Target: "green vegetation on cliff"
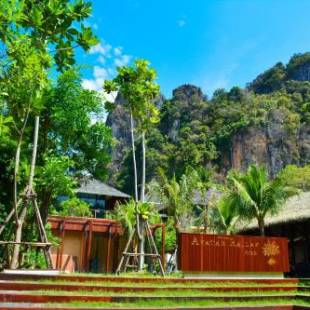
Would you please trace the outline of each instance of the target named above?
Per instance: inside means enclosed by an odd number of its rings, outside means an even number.
[[[214,171],[216,176],[221,179],[224,174],[232,168],[245,170],[253,162],[266,165],[270,175],[274,176],[288,164],[304,165],[310,161],[309,145],[310,137],[310,64],[309,53],[301,55],[294,55],[286,66],[279,63],[259,76],[245,89],[234,87],[228,91],[221,89],[216,90],[211,98],[207,98],[198,87],[191,85],[184,85],[174,90],[172,98],[159,100],[158,105],[160,112],[160,122],[150,131],[148,139],[147,178],[149,182],[157,173],[159,166],[167,176],[180,178],[188,167],[198,168],[207,167]],[[121,141],[116,152],[112,153],[113,162],[111,170],[112,181],[128,192],[132,192],[130,151],[125,136],[120,134],[128,125],[127,119],[120,117],[121,104],[117,114],[111,113],[108,117],[108,124],[113,126],[113,135]]]

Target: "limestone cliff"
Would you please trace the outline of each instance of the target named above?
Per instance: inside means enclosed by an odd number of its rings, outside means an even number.
[[[199,87],[187,84],[174,89],[171,99],[165,100],[162,96],[158,101],[158,106],[161,111],[161,120],[151,135],[156,138],[156,142],[148,140],[149,153],[152,158],[148,159],[152,167],[160,167],[170,171],[170,176],[181,171],[179,165],[209,166],[213,165],[222,176],[231,168],[245,170],[252,163],[262,164],[266,166],[271,176],[275,176],[282,168],[289,164],[303,165],[310,162],[310,82],[310,53],[295,55],[286,66],[280,63],[261,75],[250,84],[247,89],[235,87],[229,91],[217,90],[212,98],[208,100]],[[110,180],[114,183],[124,166],[129,164],[130,160],[125,163],[124,159],[130,148],[129,116],[122,106],[122,101],[118,99],[116,109],[108,115],[107,124],[111,127],[116,143],[112,151],[112,162],[110,168]],[[149,174],[154,175],[152,170]]]

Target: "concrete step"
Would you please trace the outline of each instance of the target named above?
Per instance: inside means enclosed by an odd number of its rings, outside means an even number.
[[[93,308],[78,307],[74,306],[75,307],[61,306],[54,306],[42,304],[35,304],[35,305],[24,303],[25,304],[19,303],[0,303],[0,310],[28,310],[32,309],[41,310],[71,310],[75,309],[82,310],[89,310]],[[246,306],[242,307],[199,307],[199,309],[204,310],[225,310],[229,309],[238,310],[243,310],[247,309],[256,310],[295,310],[310,309],[310,307],[288,306],[255,306],[253,307]],[[197,307],[180,307],[165,307],[165,310],[197,310]],[[154,307],[150,308],[144,308],[139,308],[139,309],[162,310],[164,308],[158,308]],[[92,309],[101,310],[111,310],[116,308],[100,308],[97,307]],[[119,310],[132,310],[135,308],[117,308]]]
[[[262,284],[255,286],[228,286],[224,287],[210,286],[177,286],[171,287],[137,286],[105,286],[104,284],[100,285],[67,284],[56,283],[58,284],[50,283],[35,283],[15,281],[0,281],[0,291],[7,290],[17,291],[24,290],[26,287],[28,291],[33,290],[41,290],[74,291],[94,291],[117,292],[155,292],[159,290],[163,290],[171,292],[176,291],[181,292],[190,290],[204,292],[232,292],[249,291],[253,292],[260,291],[264,291],[265,292],[270,291],[297,292],[297,285],[287,286],[270,286]]]
[[[18,274],[0,273],[0,280],[22,281],[29,280],[47,280],[77,282],[119,282],[150,283],[169,283],[173,284],[184,283],[238,283],[253,283],[270,285],[277,284],[297,284],[299,280],[295,278],[279,279],[213,279],[194,278],[196,279],[173,278],[165,277],[167,278],[157,277],[133,277],[111,276],[99,276],[91,275],[93,276],[81,275],[46,275],[24,274]]]
[[[73,295],[55,294],[41,294],[24,291],[8,291],[0,291],[0,302],[9,302],[32,303],[56,303],[79,302],[94,302],[127,303],[147,301],[147,302],[154,301],[172,301],[176,302],[201,301],[212,301],[216,302],[237,301],[251,301],[286,300],[291,303],[295,299],[295,295],[286,294],[276,295],[268,295],[268,293],[258,296],[252,295],[230,296],[185,296],[187,295],[179,296],[131,296],[117,295],[113,296],[95,295],[87,295],[77,294]]]

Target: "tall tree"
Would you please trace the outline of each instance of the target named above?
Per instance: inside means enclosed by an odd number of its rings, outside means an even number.
[[[53,84],[44,94],[43,99],[45,102],[44,108],[41,113],[41,123],[42,123],[39,142],[40,148],[38,163],[42,169],[41,174],[37,180],[43,220],[46,220],[49,208],[54,202],[57,195],[62,194],[70,194],[70,188],[72,188],[72,178],[80,178],[87,173],[101,180],[105,180],[107,173],[107,165],[110,159],[109,153],[111,145],[111,130],[100,121],[104,114],[104,109],[102,103],[102,99],[96,92],[83,89],[80,74],[77,69],[73,68],[66,71],[59,76],[57,82]],[[93,121],[98,117],[99,121]]]
[[[108,94],[116,90],[120,96],[125,99],[124,105],[130,114],[130,123],[132,150],[134,176],[135,198],[136,202],[138,199],[138,187],[137,172],[135,140],[135,124],[142,141],[142,174],[140,193],[140,199],[143,203],[145,199],[146,159],[146,133],[151,125],[159,121],[159,112],[154,103],[155,98],[159,93],[159,86],[155,83],[156,73],[154,69],[149,67],[149,62],[145,60],[136,60],[133,66],[118,67],[118,74],[112,81],[105,81],[104,89]],[[139,237],[139,245],[140,253],[144,253],[144,235],[140,232],[138,214],[137,212],[137,230]],[[142,254],[140,257],[140,269],[142,269],[144,264],[144,258]],[[111,108],[111,103],[107,105]]]
[[[145,192],[146,152],[146,133],[151,125],[159,121],[159,111],[154,103],[155,98],[159,95],[159,86],[154,82],[156,78],[156,73],[154,69],[149,67],[149,62],[145,60],[136,60],[134,66],[126,66],[117,68],[118,74],[112,81],[105,81],[104,90],[108,93],[117,91],[119,96],[125,99],[124,106],[128,111],[130,115],[130,124],[132,147],[132,151],[134,171],[135,197],[136,201],[138,200],[138,191],[137,170],[135,152],[135,127],[139,134],[141,134],[142,144],[142,174],[140,194],[140,198],[143,202],[145,197]],[[108,109],[113,107],[110,102],[107,105]]]
[[[11,267],[16,269],[19,252],[18,244],[21,240],[21,232],[25,217],[23,212],[18,216],[18,206],[19,196],[18,187],[20,168],[20,161],[24,136],[27,126],[28,120],[36,114],[36,125],[38,121],[38,116],[43,106],[42,95],[48,81],[48,70],[52,68],[52,60],[56,61],[57,69],[63,70],[71,66],[74,62],[74,48],[80,46],[86,50],[98,42],[96,38],[92,33],[91,28],[83,25],[83,20],[91,14],[91,5],[81,0],[73,2],[66,0],[53,1],[43,0],[39,2],[34,0],[2,0],[0,4],[0,35],[3,61],[1,62],[0,79],[1,87],[6,95],[4,102],[6,115],[11,115],[17,137],[14,170],[13,204],[15,212],[16,230],[14,254]],[[73,26],[77,22],[81,23],[77,27]],[[15,75],[15,80],[10,78]]]
[[[252,164],[245,173],[232,172],[228,177],[229,185],[229,192],[225,199],[225,204],[231,208],[237,210],[241,218],[248,219],[256,219],[258,224],[259,229],[262,236],[265,235],[265,218],[266,214],[274,214],[278,212],[285,201],[293,192],[276,180],[268,180],[268,175],[266,169]]]

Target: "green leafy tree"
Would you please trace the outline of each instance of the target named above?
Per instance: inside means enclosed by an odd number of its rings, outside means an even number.
[[[111,218],[120,221],[127,231],[127,232],[131,233],[136,225],[136,218],[137,220],[136,214],[138,213],[139,216],[145,220],[148,220],[151,224],[156,223],[160,220],[160,216],[154,204],[146,202],[135,202],[135,200],[131,200],[124,204],[118,204],[115,209],[111,214]]]
[[[59,195],[64,195],[73,196],[73,189],[76,185],[76,183],[68,172],[70,168],[73,168],[73,162],[67,156],[45,155],[43,165],[37,167],[36,187],[41,207],[40,211],[41,213],[43,223],[46,223],[48,214],[53,204],[56,204],[56,200]]]
[[[60,206],[60,211],[57,213],[63,216],[67,216],[88,217],[92,217],[92,214],[90,205],[84,201],[76,197],[71,197],[71,198],[67,200],[62,202]]]
[[[145,135],[151,125],[159,121],[159,112],[153,101],[159,93],[159,86],[155,84],[156,74],[155,70],[149,67],[149,62],[145,60],[136,60],[134,66],[122,67],[118,67],[118,75],[112,81],[105,81],[104,90],[108,93],[115,91],[117,91],[119,96],[125,99],[125,103],[124,105],[128,110],[130,114],[130,124],[134,173],[135,195],[136,200],[138,200],[138,189],[137,172],[135,152],[134,127],[135,123],[142,138],[142,175],[140,197],[141,201],[145,201],[146,157],[146,148]],[[107,105],[111,107],[111,103]]]
[[[309,191],[310,189],[310,165],[306,165],[302,167],[299,167],[295,165],[287,165],[277,176],[277,181],[281,184],[286,187],[294,188],[297,190],[305,191]]]
[[[130,124],[132,151],[134,172],[134,177],[135,199],[138,200],[138,184],[137,177],[136,150],[134,132],[134,127],[135,125],[141,135],[142,157],[140,200],[144,203],[145,199],[146,167],[146,133],[153,124],[159,121],[159,112],[154,103],[155,98],[159,93],[159,85],[155,84],[156,75],[156,71],[152,68],[149,67],[149,62],[145,60],[136,60],[133,66],[126,66],[117,68],[118,74],[112,81],[105,81],[104,89],[108,94],[116,90],[120,96],[126,100],[124,105],[128,110],[130,114]],[[137,232],[140,240],[139,247],[139,252],[144,254],[144,237],[140,230],[139,219],[138,212],[137,214]],[[144,256],[140,255],[139,269],[142,270],[144,263]],[[111,106],[109,102],[107,106]]]
[[[283,86],[286,75],[285,66],[280,62],[270,69],[259,75],[253,82],[249,83],[248,88],[252,90],[256,93],[261,94],[266,93],[270,93],[278,90]]]
[[[2,112],[6,119],[10,116],[14,126],[16,146],[14,170],[13,204],[15,211],[16,230],[15,237],[16,244],[14,247],[11,268],[17,268],[23,224],[25,219],[25,208],[18,216],[19,199],[18,183],[20,182],[20,167],[24,137],[28,130],[27,126],[28,120],[35,116],[35,141],[37,140],[39,121],[39,114],[43,107],[42,95],[48,84],[48,71],[52,66],[52,60],[56,61],[57,69],[62,70],[74,64],[74,45],[79,46],[86,50],[98,42],[90,28],[83,25],[83,20],[91,14],[91,5],[83,1],[72,2],[68,0],[51,1],[43,0],[39,2],[32,0],[2,0],[0,4],[0,37],[4,56],[1,62],[0,77],[0,88],[6,96],[4,100],[5,108]],[[29,186],[31,189],[34,172],[36,148],[36,143],[34,143],[34,149],[29,179]],[[77,29],[72,25],[77,22],[81,24]]]

